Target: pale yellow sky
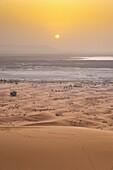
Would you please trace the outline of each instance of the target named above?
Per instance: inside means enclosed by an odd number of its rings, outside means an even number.
[[[94,52],[98,51],[113,52],[113,0],[0,0],[0,44],[1,48],[3,48],[2,44],[14,44],[18,46],[18,44],[37,45],[51,46],[57,49],[70,50],[68,51]],[[59,33],[61,35],[61,39],[57,40],[53,38],[55,33]]]

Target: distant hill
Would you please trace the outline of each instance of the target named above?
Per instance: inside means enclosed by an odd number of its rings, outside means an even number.
[[[25,56],[29,55],[46,54],[72,54],[78,56],[112,56],[113,54],[112,52],[106,52],[106,53],[101,51],[99,52],[94,52],[96,51],[91,52],[81,51],[76,51],[65,49],[59,49],[51,46],[45,45],[35,45],[29,44],[31,45],[23,44],[0,44],[0,56],[4,55],[9,56],[17,55],[18,56],[25,55]]]
[[[62,53],[62,51],[53,47],[44,45],[22,45],[10,44],[6,44],[4,45],[0,45],[0,54],[6,54],[6,55],[10,54],[8,55],[13,54],[18,54],[16,55],[21,54],[19,55],[24,54],[30,54],[28,53],[35,54],[47,54],[54,53],[52,54],[57,53]]]

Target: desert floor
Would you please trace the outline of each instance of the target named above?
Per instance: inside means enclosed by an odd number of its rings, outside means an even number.
[[[68,126],[83,127],[94,128],[104,130],[113,130],[113,84],[107,83],[102,83],[98,84],[92,83],[62,82],[44,83],[40,83],[27,82],[23,83],[0,83],[0,127],[13,126]],[[10,91],[16,90],[18,96],[14,97],[10,96]]]
[[[40,83],[30,82],[8,83],[1,82],[0,85],[0,170],[113,170],[113,94],[113,84],[107,83],[84,83],[66,82]],[[15,90],[17,93],[17,97],[12,97],[9,93]]]

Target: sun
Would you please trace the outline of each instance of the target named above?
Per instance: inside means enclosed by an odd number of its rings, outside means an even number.
[[[58,40],[59,39],[61,38],[60,34],[55,34],[54,38]]]

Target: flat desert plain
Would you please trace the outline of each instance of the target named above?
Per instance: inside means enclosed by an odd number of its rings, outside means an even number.
[[[91,83],[69,82],[35,83],[37,82],[20,82],[18,83],[1,83],[0,86],[0,170],[64,170],[113,170],[113,95],[113,83]],[[9,93],[15,90],[17,94],[14,98]]]

